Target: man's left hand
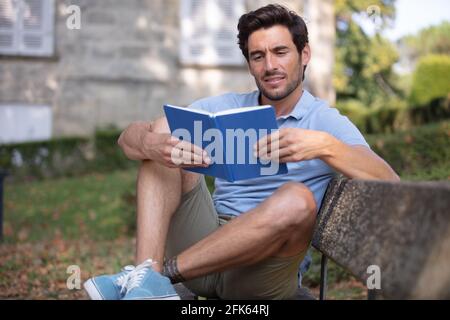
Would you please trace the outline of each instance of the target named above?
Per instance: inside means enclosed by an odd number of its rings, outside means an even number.
[[[264,160],[270,160],[282,163],[304,161],[319,158],[328,154],[328,151],[333,144],[334,137],[325,132],[296,128],[283,128],[272,134],[264,137],[258,141],[254,148],[255,156],[259,157]]]

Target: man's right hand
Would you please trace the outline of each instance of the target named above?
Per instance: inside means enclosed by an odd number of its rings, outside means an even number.
[[[205,167],[208,167],[211,161],[206,152],[199,147],[186,141],[182,141],[174,137],[167,133],[155,133],[150,131],[143,136],[142,143],[142,150],[144,154],[148,156],[148,158],[161,164],[167,167],[174,168]]]
[[[152,123],[139,121],[131,124],[123,131],[119,138],[118,143],[127,157],[133,160],[150,160],[155,161],[167,167],[174,168],[201,167],[207,167],[211,161],[206,152],[199,147],[188,142],[182,141],[170,135],[166,118],[161,118]]]

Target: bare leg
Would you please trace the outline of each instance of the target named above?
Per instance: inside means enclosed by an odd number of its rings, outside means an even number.
[[[288,183],[283,186],[256,208],[233,220],[183,252],[178,257],[178,268],[183,276],[187,280],[211,273],[218,272],[237,266],[251,265],[271,256],[293,256],[308,248],[315,224],[316,208],[315,202],[311,193],[304,185],[296,183]]]
[[[137,241],[135,261],[138,264],[149,258],[158,263],[154,267],[156,271],[161,272],[164,255],[167,234],[171,218],[176,209],[179,205],[182,194],[191,190],[198,182],[200,175],[179,169],[174,169],[165,167],[153,161],[144,161],[139,170],[137,184]],[[166,121],[159,121],[154,128],[157,132],[169,132]]]

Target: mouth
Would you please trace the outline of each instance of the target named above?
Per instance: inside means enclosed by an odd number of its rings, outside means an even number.
[[[272,76],[263,78],[263,81],[271,86],[276,86],[280,84],[285,78],[285,76],[279,75],[275,76]]]

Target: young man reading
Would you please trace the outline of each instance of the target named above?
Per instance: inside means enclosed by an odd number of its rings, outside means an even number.
[[[311,56],[306,25],[298,15],[279,5],[270,5],[241,16],[238,26],[240,47],[258,87],[257,91],[245,94],[227,94],[195,101],[190,107],[216,112],[223,109],[260,105],[273,105],[280,130],[260,140],[255,150],[259,157],[288,164],[289,173],[234,182],[216,179],[214,196],[210,197],[203,176],[182,169],[194,166],[208,166],[210,160],[203,149],[171,137],[165,117],[150,123],[134,122],[119,137],[119,145],[130,159],[142,161],[137,181],[137,232],[136,267],[130,266],[118,274],[95,277],[86,282],[85,287],[91,297],[98,299],[178,299],[172,283],[181,282],[197,295],[225,299],[288,299],[295,294],[298,284],[297,272],[310,244],[317,213],[327,186],[336,171],[350,178],[369,179],[400,180],[390,166],[373,152],[355,126],[335,109],[313,96],[303,88],[304,72]]]

